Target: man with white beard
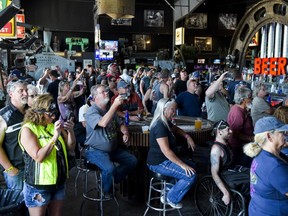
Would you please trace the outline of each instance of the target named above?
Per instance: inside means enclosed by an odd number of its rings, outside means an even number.
[[[21,149],[18,143],[18,136],[27,106],[28,96],[27,82],[19,80],[15,82],[9,82],[7,86],[7,92],[9,96],[9,100],[8,104],[4,108],[0,110],[0,163],[1,165],[0,170],[3,171],[6,184],[8,189],[23,190],[24,170],[24,162]]]
[[[91,88],[91,92],[93,104],[88,109],[85,115],[86,123],[86,139],[85,143],[86,149],[86,157],[89,162],[97,165],[102,171],[103,189],[105,194],[105,198],[111,198],[111,189],[113,178],[116,184],[125,178],[125,176],[135,168],[137,164],[137,160],[135,156],[118,147],[118,135],[120,135],[118,129],[119,127],[122,134],[123,142],[127,143],[129,139],[129,132],[127,128],[116,114],[117,109],[123,102],[123,98],[120,96],[116,97],[113,103],[107,111],[107,104],[110,100],[106,85],[96,85]],[[120,165],[113,166],[115,161]]]

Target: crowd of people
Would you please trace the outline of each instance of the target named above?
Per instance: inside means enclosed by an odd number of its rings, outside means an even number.
[[[129,129],[124,121],[127,116],[130,121],[141,121],[145,115],[152,115],[149,138],[150,144],[147,160],[148,169],[175,178],[178,182],[168,191],[167,203],[175,208],[182,208],[181,200],[196,181],[196,168],[194,163],[177,155],[175,134],[182,136],[193,151],[197,145],[189,135],[172,123],[174,115],[206,118],[214,124],[215,139],[211,148],[210,158],[212,177],[223,194],[223,201],[226,205],[231,202],[229,187],[238,188],[250,203],[248,212],[252,215],[264,215],[272,209],[268,206],[272,206],[277,215],[285,215],[288,211],[288,165],[286,140],[287,124],[287,111],[286,102],[276,109],[265,99],[268,93],[264,83],[256,83],[252,90],[250,85],[242,80],[242,73],[237,69],[230,69],[226,72],[213,72],[210,82],[202,82],[207,78],[198,71],[190,73],[184,68],[177,68],[173,71],[147,66],[140,67],[135,70],[122,69],[115,63],[111,63],[107,68],[95,69],[91,64],[82,69],[78,67],[75,72],[62,72],[60,66],[53,69],[45,69],[41,78],[35,81],[30,77],[13,75],[2,72],[0,88],[0,115],[0,162],[7,188],[23,190],[26,205],[31,215],[45,215],[46,210],[51,215],[61,215],[61,209],[65,195],[65,181],[69,173],[69,154],[73,154],[77,142],[85,148],[85,156],[92,163],[96,164],[102,171],[103,189],[107,197],[111,196],[112,178],[117,183],[122,181],[137,165],[136,157],[120,147],[118,136],[122,136],[123,143],[129,143]],[[227,82],[226,76],[232,73],[234,80]],[[277,182],[273,177],[278,175]],[[115,167],[114,162],[120,164]],[[263,214],[258,213],[260,208]],[[251,190],[249,194],[249,182]]]

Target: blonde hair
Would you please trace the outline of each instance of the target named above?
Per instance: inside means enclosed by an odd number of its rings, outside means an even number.
[[[265,131],[265,132],[257,134],[254,137],[254,142],[251,142],[245,145],[243,148],[244,153],[248,156],[252,158],[256,156],[261,152],[263,144],[264,146],[266,142],[266,135],[271,131]]]
[[[35,124],[40,125],[44,124],[45,119],[44,116],[44,112],[38,112],[41,111],[46,111],[48,112],[50,104],[54,102],[53,97],[49,94],[43,94],[36,97],[34,102],[31,107],[26,112],[24,118],[24,124],[28,122],[31,122]]]
[[[288,124],[288,107],[286,106],[281,106],[277,108],[274,113],[274,116],[279,120],[286,124]]]

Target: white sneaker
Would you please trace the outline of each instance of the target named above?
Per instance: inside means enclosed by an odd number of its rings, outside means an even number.
[[[167,197],[167,204],[168,204],[173,208],[177,209],[181,209],[183,207],[182,203],[176,203],[178,204],[172,203]]]

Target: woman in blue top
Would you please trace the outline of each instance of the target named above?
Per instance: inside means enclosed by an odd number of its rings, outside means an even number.
[[[256,216],[288,216],[288,164],[280,150],[286,145],[285,136],[288,130],[288,126],[271,116],[272,117],[263,117],[256,122],[254,130],[255,137],[255,141],[244,146],[244,150],[245,154],[251,157],[255,157],[252,163],[250,173],[250,188],[251,200],[249,206],[249,215]]]

